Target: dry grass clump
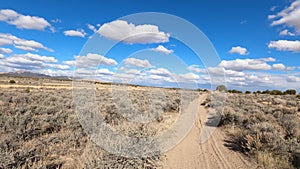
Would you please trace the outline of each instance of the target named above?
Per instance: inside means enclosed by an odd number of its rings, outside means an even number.
[[[235,128],[231,132],[231,138],[233,142],[229,145],[236,149],[245,153],[250,156],[255,157],[258,162],[264,166],[264,168],[300,168],[299,162],[300,160],[300,118],[299,110],[300,100],[293,96],[283,96],[261,95],[242,95],[230,94],[227,99],[227,106],[225,106],[220,125]]]
[[[82,162],[80,164],[81,168],[85,168],[87,169],[91,168],[100,169],[121,168],[132,169],[140,168],[143,169],[162,168],[162,156],[158,155],[152,156],[153,157],[139,158],[128,158],[108,153],[104,151],[98,146],[92,142],[88,141],[81,157]]]

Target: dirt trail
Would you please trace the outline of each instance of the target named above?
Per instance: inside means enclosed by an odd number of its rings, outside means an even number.
[[[169,169],[239,169],[258,168],[256,164],[251,162],[247,161],[243,155],[230,149],[223,144],[225,144],[224,140],[226,139],[225,133],[219,128],[217,128],[211,137],[204,143],[200,145],[200,134],[201,130],[204,126],[206,121],[207,111],[204,106],[200,106],[199,113],[192,129],[186,138],[178,145],[170,151],[166,153],[166,159],[165,163],[164,168]],[[200,101],[205,99],[206,95],[200,95]]]

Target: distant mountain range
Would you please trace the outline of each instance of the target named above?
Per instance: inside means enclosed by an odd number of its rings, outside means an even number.
[[[48,78],[63,79],[71,79],[71,77],[65,76],[51,76],[39,73],[36,73],[28,71],[18,71],[14,72],[10,72],[4,73],[0,73],[0,76],[4,76],[19,77],[25,77],[40,78]]]

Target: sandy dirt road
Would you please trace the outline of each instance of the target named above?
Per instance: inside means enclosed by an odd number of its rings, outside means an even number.
[[[204,106],[200,106],[199,112],[195,121],[195,123],[192,129],[185,139],[179,144],[177,146],[166,153],[166,159],[164,163],[164,168],[169,169],[254,169],[259,167],[255,163],[251,162],[243,155],[238,152],[231,150],[225,146],[225,142],[226,136],[224,132],[219,128],[217,128],[209,139],[204,143],[200,144],[200,133],[204,126],[207,118],[207,110]],[[200,95],[200,101],[205,99],[206,95]]]

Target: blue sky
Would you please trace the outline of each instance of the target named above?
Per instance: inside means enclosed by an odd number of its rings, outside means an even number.
[[[125,82],[164,86],[183,85],[187,83],[203,87],[209,87],[213,76],[219,84],[224,82],[231,88],[246,90],[254,90],[270,88],[281,89],[293,88],[300,91],[300,58],[299,54],[300,48],[299,36],[300,32],[300,22],[296,20],[300,17],[300,0],[239,1],[235,0],[223,1],[156,1],[124,0],[100,1],[76,1],[72,3],[66,1],[12,0],[8,1],[0,0],[0,72],[27,70],[53,75],[71,75],[75,69],[84,73],[88,71],[86,66],[79,66],[98,61],[100,65],[95,68],[99,79],[109,81],[113,78]],[[149,20],[137,19],[123,16],[143,12],[160,12],[175,15],[188,21],[200,29],[207,37],[213,45],[220,58],[214,65],[208,65],[200,61],[196,54],[185,44],[174,38],[177,32],[171,32],[169,28],[160,23]],[[132,35],[146,30],[153,34],[153,37],[143,36],[124,40],[124,34]],[[100,52],[103,45],[120,41],[109,53]],[[190,33],[188,38],[192,39],[197,37]],[[77,61],[77,67],[73,67]]]

